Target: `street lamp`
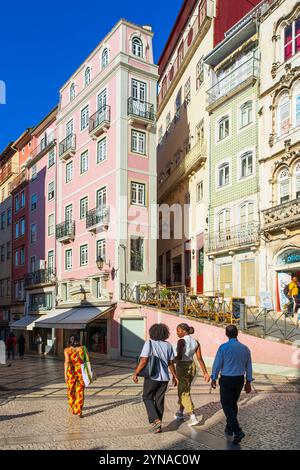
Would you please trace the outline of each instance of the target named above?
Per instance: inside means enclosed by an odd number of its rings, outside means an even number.
[[[104,261],[102,257],[98,257],[96,261],[97,268],[100,270],[102,270],[104,265]]]

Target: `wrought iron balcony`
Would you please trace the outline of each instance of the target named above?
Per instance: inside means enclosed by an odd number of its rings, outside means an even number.
[[[158,196],[159,200],[174,189],[181,181],[193,172],[200,168],[205,162],[207,157],[207,145],[205,140],[199,140],[191,149],[179,162],[172,162],[171,167],[166,170],[162,176],[162,178],[159,183],[158,192]]]
[[[56,239],[62,243],[67,242],[74,240],[75,236],[75,221],[65,221],[61,223],[56,225]]]
[[[29,305],[29,310],[31,314],[40,314],[47,313],[47,312],[52,310],[53,307],[45,304],[31,304],[33,305]]]
[[[128,100],[128,114],[133,124],[134,122],[141,123],[145,123],[149,124],[155,122],[155,113],[153,104],[130,97]]]
[[[109,225],[110,213],[109,207],[105,206],[100,206],[102,207],[92,209],[87,212],[86,221],[86,228],[90,231],[94,231],[98,228],[105,228]]]
[[[41,285],[48,285],[55,284],[56,280],[54,271],[51,267],[47,269],[41,269],[31,273],[25,275],[24,282],[25,287],[29,287]]]
[[[31,162],[34,160],[36,160],[44,155],[55,145],[56,145],[56,136],[55,131],[49,135],[42,138],[40,143],[39,144],[30,154],[30,158]]]
[[[10,193],[14,191],[16,189],[23,184],[27,182],[27,172],[28,171],[24,170],[9,184],[9,191]]]
[[[76,149],[76,135],[74,134],[70,134],[63,140],[59,143],[59,156],[62,160],[66,160],[71,157],[75,155]]]
[[[253,56],[251,58],[243,63],[234,70],[221,79],[212,87],[207,91],[208,101],[208,106],[212,105],[221,98],[225,97],[243,84],[249,81],[254,81],[258,77],[259,63],[258,59]]]
[[[264,220],[263,232],[271,232],[281,230],[284,232],[289,229],[298,225],[300,225],[300,198],[298,198],[262,211]]]
[[[90,117],[89,122],[89,132],[92,138],[97,137],[98,137],[109,128],[110,124],[111,117],[110,116],[111,112],[110,107],[109,105],[105,105]]]
[[[8,179],[15,174],[18,174],[18,165],[14,163],[10,162],[6,164],[2,166],[2,167],[0,170],[0,185],[4,183]]]
[[[239,249],[243,249],[244,247],[254,245],[254,246],[258,245],[259,241],[259,224],[254,222],[246,224],[234,226],[221,231],[211,233],[207,236],[206,241],[206,251],[210,253],[222,251],[226,251]]]

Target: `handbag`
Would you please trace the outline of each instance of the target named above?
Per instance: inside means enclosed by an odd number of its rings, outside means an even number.
[[[160,365],[160,361],[159,357],[153,355],[153,352],[151,340],[149,341],[150,345],[150,349],[148,359],[148,361],[146,365],[137,375],[144,378],[149,378],[149,379],[154,376],[159,369]],[[139,362],[141,358],[140,357],[138,362]]]
[[[86,349],[84,345],[83,347],[84,355],[83,364],[81,364],[82,376],[86,387],[87,387],[96,380],[96,375],[93,371],[90,363],[87,359]]]

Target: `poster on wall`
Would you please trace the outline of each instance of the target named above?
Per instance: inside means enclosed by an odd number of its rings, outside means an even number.
[[[279,302],[280,310],[283,311],[285,303],[286,305],[288,301],[288,300],[284,293],[284,289],[287,284],[290,283],[291,279],[291,275],[289,273],[283,272],[278,272],[278,284]]]

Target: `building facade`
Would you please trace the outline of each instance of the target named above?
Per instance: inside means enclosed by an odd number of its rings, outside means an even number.
[[[300,125],[300,11],[299,2],[291,0],[289,1],[274,1],[268,11],[262,16],[260,24],[261,69],[259,106],[259,147],[261,224],[263,238],[260,259],[260,289],[271,293],[275,309],[279,311],[283,309],[286,302],[283,290],[293,274],[300,277]]]

